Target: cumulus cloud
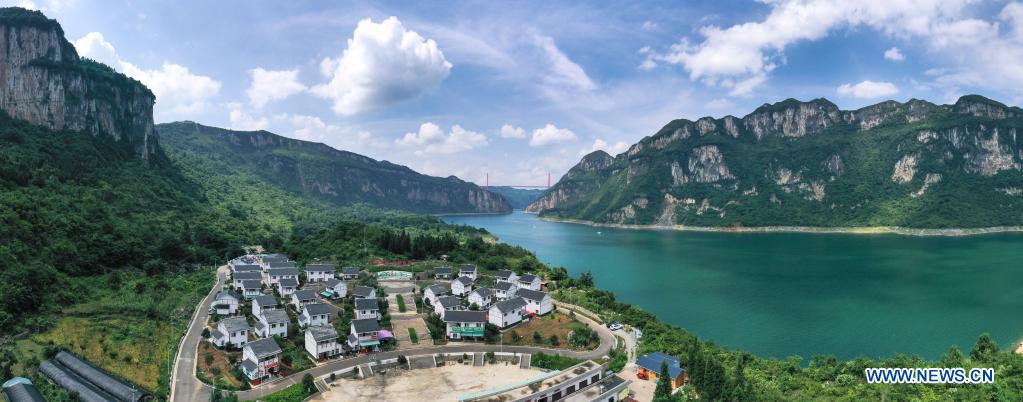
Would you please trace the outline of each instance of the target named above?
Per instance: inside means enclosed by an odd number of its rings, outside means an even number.
[[[210,77],[194,74],[187,67],[165,61],[160,69],[144,69],[120,58],[114,46],[98,32],[91,32],[73,42],[80,55],[105,63],[128,76],[137,79],[148,87],[156,96],[156,109],[158,113],[182,114],[195,113],[207,106],[207,102],[219,93],[221,86],[220,82]]]
[[[503,138],[507,138],[522,139],[527,137],[527,133],[524,129],[520,127],[516,127],[508,124],[504,124],[500,129],[500,136]]]
[[[377,138],[367,131],[356,129],[352,127],[326,123],[320,118],[315,116],[296,114],[281,114],[274,117],[274,121],[280,121],[291,130],[288,136],[302,140],[326,143],[336,148],[367,155],[371,155],[391,146],[390,142]]]
[[[246,92],[250,102],[254,106],[258,108],[263,106],[270,101],[281,100],[306,90],[306,86],[299,82],[298,77],[299,69],[285,70],[266,70],[260,67],[250,70],[252,80],[250,85]]]
[[[257,130],[265,130],[269,125],[269,120],[265,117],[257,117],[244,110],[241,104],[233,102],[231,103],[227,103],[226,105],[230,111],[229,114],[230,128],[236,130],[252,131]]]
[[[658,26],[658,24],[652,21],[648,20],[642,24],[641,28],[645,31],[653,31],[657,30]]]
[[[468,151],[488,145],[490,140],[483,134],[473,131],[467,130],[458,125],[452,126],[449,133],[445,134],[439,126],[430,122],[422,123],[417,132],[410,132],[400,139],[395,140],[396,145],[416,148],[415,155],[430,155],[451,154]]]
[[[532,136],[528,144],[533,147],[540,147],[553,144],[567,142],[575,140],[577,137],[573,132],[567,129],[559,128],[550,123],[545,126],[537,129],[533,131]]]
[[[866,80],[856,84],[843,84],[837,88],[838,94],[844,96],[851,96],[859,98],[875,98],[891,96],[899,92],[898,87],[889,82],[877,82]]]
[[[622,141],[619,141],[613,144],[610,144],[604,140],[600,138],[596,139],[587,153],[599,150],[603,150],[611,155],[617,155],[625,151],[629,148],[629,144]]]
[[[902,61],[906,58],[901,52],[899,48],[893,47],[884,52],[884,58],[888,60],[897,61]]]
[[[334,113],[347,116],[377,109],[421,96],[437,87],[449,74],[452,64],[447,61],[434,40],[426,40],[416,32],[406,29],[397,18],[391,17],[379,23],[375,23],[369,18],[359,22],[342,56],[336,59],[324,59],[320,64],[320,68],[330,81],[312,88],[314,94],[332,101]]]

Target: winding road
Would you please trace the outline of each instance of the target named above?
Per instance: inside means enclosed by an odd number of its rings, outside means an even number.
[[[565,356],[581,359],[597,359],[607,355],[616,344],[615,335],[605,326],[582,314],[577,314],[576,318],[597,331],[601,342],[596,349],[588,351],[578,351],[532,347],[456,343],[438,346],[376,353],[338,360],[334,360],[315,367],[257,387],[251,390],[237,392],[240,400],[254,400],[298,383],[305,374],[310,374],[315,378],[326,376],[333,372],[384,359],[394,358],[402,354],[407,356],[443,353],[504,352],[528,354],[540,352]],[[226,264],[217,270],[217,282],[205,299],[197,306],[191,323],[180,344],[171,376],[170,402],[187,402],[208,400],[213,388],[198,379],[195,371],[198,345],[201,340],[202,329],[207,321],[209,307],[215,293],[225,283],[228,271]],[[567,307],[555,301],[555,305],[562,309]]]

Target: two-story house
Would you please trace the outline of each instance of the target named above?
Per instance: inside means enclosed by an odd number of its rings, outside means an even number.
[[[336,271],[336,266],[332,264],[310,264],[305,267],[306,274],[308,283],[313,283],[324,282],[328,279],[333,279]]]
[[[467,277],[475,281],[478,275],[478,269],[476,265],[470,264],[461,264],[459,269],[458,277]]]
[[[352,294],[355,299],[367,298],[372,299],[376,299],[376,289],[371,287],[357,286],[353,288]]]
[[[252,298],[251,305],[251,312],[253,316],[258,317],[265,311],[274,310],[279,308],[276,297],[269,295],[261,295]]]
[[[514,272],[510,270],[500,270],[495,273],[494,278],[495,276],[495,282],[503,282],[516,283],[519,279],[518,275]]]
[[[451,281],[451,293],[456,296],[463,297],[469,293],[472,289],[473,284],[473,280],[465,276],[461,276]]]
[[[360,350],[364,349],[375,350],[379,349],[379,333],[381,328],[376,319],[356,319],[351,322],[350,333],[348,339],[349,346],[354,350]]]
[[[434,304],[437,298],[450,294],[448,287],[444,285],[440,284],[434,284],[427,287],[423,292],[423,296],[425,303],[430,304]]]
[[[530,314],[541,316],[553,311],[553,304],[550,295],[544,292],[536,291],[528,289],[521,289],[516,292],[516,296],[524,299],[527,303],[525,310]]]
[[[267,278],[268,286],[274,287],[283,279],[291,279],[297,282],[299,278],[299,270],[296,268],[273,268],[268,270],[267,271]]]
[[[340,274],[341,280],[353,280],[358,279],[362,268],[357,267],[353,267],[342,267]]]
[[[309,326],[305,332],[305,347],[307,351],[315,360],[320,361],[336,356],[341,353],[341,348],[338,342],[338,333],[332,325]]]
[[[305,304],[312,303],[317,301],[316,293],[314,290],[306,289],[298,290],[292,293],[290,303],[295,307],[296,311],[300,311]]]
[[[258,316],[258,321],[255,327],[255,331],[258,336],[266,338],[267,337],[279,336],[287,338],[288,334],[288,326],[290,319],[286,311],[278,309],[274,310],[265,310]]]
[[[262,294],[262,285],[263,285],[261,280],[242,280],[241,283],[241,290],[244,297],[248,299],[258,296]]]
[[[250,342],[244,346],[242,356],[242,361],[240,365],[243,372],[253,384],[258,384],[266,380],[279,373],[280,363],[279,356],[282,352],[280,347],[273,338],[266,338]]]
[[[527,303],[523,298],[515,297],[510,299],[496,303],[490,307],[488,317],[489,322],[501,328],[506,328],[522,321]]]
[[[477,306],[481,310],[487,310],[492,302],[492,298],[493,294],[492,290],[488,288],[478,288],[470,292],[467,300],[471,307],[473,305]]]
[[[299,325],[303,327],[311,327],[324,325],[328,325],[332,311],[329,306],[323,303],[308,303],[303,306],[298,318]]]
[[[216,330],[211,335],[211,340],[213,344],[219,347],[226,347],[241,348],[248,340],[250,327],[245,317],[236,316],[223,319],[218,322]]]
[[[325,289],[324,291],[330,293],[327,297],[335,299],[345,298],[347,296],[348,290],[347,284],[343,281],[335,278],[330,278],[325,281]]]
[[[366,319],[370,318],[379,320],[381,318],[380,311],[377,299],[355,299],[355,304],[354,308],[357,319]]]
[[[448,311],[442,319],[446,324],[446,336],[450,339],[479,338],[483,338],[485,334],[485,326],[487,323],[487,311]]]
[[[524,274],[518,278],[517,287],[521,289],[528,289],[536,291],[540,291],[542,285],[541,280],[538,276],[530,274]]]
[[[435,279],[444,280],[448,280],[452,279],[453,271],[452,267],[448,266],[443,266],[437,267],[433,271]]]
[[[229,290],[219,290],[215,295],[210,308],[218,315],[233,315],[238,313],[242,297],[233,291]]]
[[[236,289],[241,290],[243,285],[243,281],[248,280],[262,280],[262,271],[245,271],[243,272],[235,272],[232,277],[232,286]]]
[[[514,297],[516,292],[518,288],[514,283],[501,281],[495,284],[494,291],[494,296],[498,301],[502,301],[510,299]]]
[[[285,299],[289,299],[294,292],[298,290],[299,282],[297,279],[287,278],[283,278],[276,284],[276,288],[280,296]]]
[[[442,319],[447,311],[464,310],[468,309],[464,306],[463,306],[459,298],[452,296],[442,296],[437,298],[433,304],[434,310]]]

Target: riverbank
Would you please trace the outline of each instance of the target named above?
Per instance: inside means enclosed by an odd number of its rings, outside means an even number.
[[[662,225],[619,224],[594,222],[574,219],[547,217],[540,216],[540,219],[552,222],[578,224],[596,227],[602,227],[637,230],[666,230],[700,232],[745,233],[810,233],[833,234],[894,234],[910,236],[945,236],[949,237],[978,235],[1000,233],[1023,232],[1023,226],[1006,226],[983,228],[964,228],[932,229],[910,228],[894,226],[864,227],[820,227],[798,226],[733,227],[716,227],[673,225],[668,226]]]

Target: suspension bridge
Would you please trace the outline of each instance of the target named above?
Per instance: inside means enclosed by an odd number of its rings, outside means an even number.
[[[528,189],[549,189],[551,185],[551,176],[549,172],[547,174],[547,181],[546,185],[523,185],[507,184],[495,185],[495,187],[510,187]],[[489,191],[489,172],[486,172],[484,179],[484,189]]]

